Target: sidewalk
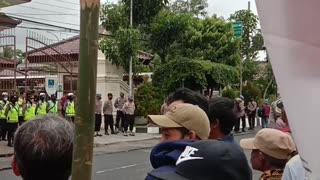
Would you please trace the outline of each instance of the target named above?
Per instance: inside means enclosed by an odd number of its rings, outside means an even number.
[[[153,139],[158,139],[162,136],[158,134],[135,133],[137,134],[134,136],[130,136],[126,137],[122,135],[122,133],[117,134],[119,135],[104,135],[101,137],[95,137],[94,142],[94,147],[100,147],[108,145],[121,143],[126,142],[131,142],[148,140]],[[5,141],[1,141],[0,144],[0,158],[3,157],[8,157],[13,155],[13,148],[7,146],[7,142]]]

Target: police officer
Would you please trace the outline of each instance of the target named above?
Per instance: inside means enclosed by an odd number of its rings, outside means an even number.
[[[56,115],[58,114],[58,104],[56,100],[56,96],[53,94],[52,93],[50,100],[49,102],[48,100],[47,108],[46,112],[47,110],[47,114],[48,113]]]
[[[36,110],[36,115],[46,115],[47,113],[47,101],[46,103],[45,98],[46,94],[44,93],[40,93],[39,95],[39,99]]]
[[[6,140],[6,136],[7,132],[6,124],[7,118],[5,114],[5,111],[9,103],[8,98],[8,94],[7,92],[3,92],[2,95],[2,100],[0,100],[0,141],[2,140]]]
[[[34,96],[30,96],[32,97],[27,98],[27,101],[23,108],[24,120],[27,121],[28,121],[34,118],[35,117],[35,113],[37,105],[34,100]]]
[[[65,115],[67,119],[68,120],[74,122],[75,113],[74,98],[74,94],[72,93],[68,93],[67,98],[67,100],[64,106],[65,114]]]
[[[115,100],[114,106],[117,110],[116,119],[116,123],[115,125],[116,129],[116,133],[120,131],[124,132],[124,114],[122,110],[123,106],[127,101],[125,97],[124,98],[124,93],[121,92],[120,95],[120,97],[116,99],[116,102]],[[121,128],[120,125],[120,120],[121,122]]]
[[[6,111],[5,113],[7,118],[7,122],[8,138],[8,146],[11,147],[12,147],[14,135],[15,132],[18,127],[19,119],[19,105],[17,101],[18,101],[18,97],[15,95],[14,95],[10,97],[10,102],[6,109]]]
[[[19,98],[18,100],[19,110],[19,125],[23,125],[22,124],[24,121],[24,116],[22,110],[23,112],[23,107],[26,102],[25,103],[26,99],[25,101],[26,95],[26,93],[22,93]]]

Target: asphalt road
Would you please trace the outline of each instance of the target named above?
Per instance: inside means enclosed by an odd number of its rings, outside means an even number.
[[[143,180],[148,172],[152,169],[150,165],[149,160],[150,148],[142,149],[125,152],[121,152],[108,154],[100,154],[94,156],[93,173],[93,180],[106,180],[110,179],[121,180]],[[0,171],[0,180],[20,180],[20,178],[15,177],[11,171],[12,170],[6,170],[4,171]],[[250,135],[236,136],[236,140],[239,142],[240,139],[243,138],[253,137],[253,134],[248,134]],[[254,171],[253,174],[253,179],[258,179],[260,174],[262,173]],[[250,151],[245,151],[248,161],[250,158]],[[156,139],[151,143],[157,143]]]

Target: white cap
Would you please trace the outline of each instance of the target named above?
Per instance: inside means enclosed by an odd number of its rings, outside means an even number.
[[[68,96],[73,96],[75,94],[72,93],[68,93]]]
[[[7,92],[3,92],[2,95],[3,96],[8,96],[8,93]]]
[[[40,93],[40,96],[45,96],[47,94],[44,93]]]

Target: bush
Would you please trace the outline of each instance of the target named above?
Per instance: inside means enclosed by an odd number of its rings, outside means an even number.
[[[227,97],[233,99],[235,99],[237,96],[236,91],[230,87],[227,87],[223,90],[222,95],[223,97]]]
[[[161,106],[163,103],[163,99],[161,91],[148,82],[145,82],[139,86],[136,92],[135,97],[135,103],[137,108],[136,115],[138,116],[142,116],[146,117],[151,114],[154,115],[160,114],[160,110]]]
[[[255,99],[256,101],[260,99],[261,97],[261,90],[256,85],[249,81],[248,81],[246,85],[243,88],[242,95],[246,98],[244,99],[249,100],[251,98]]]

